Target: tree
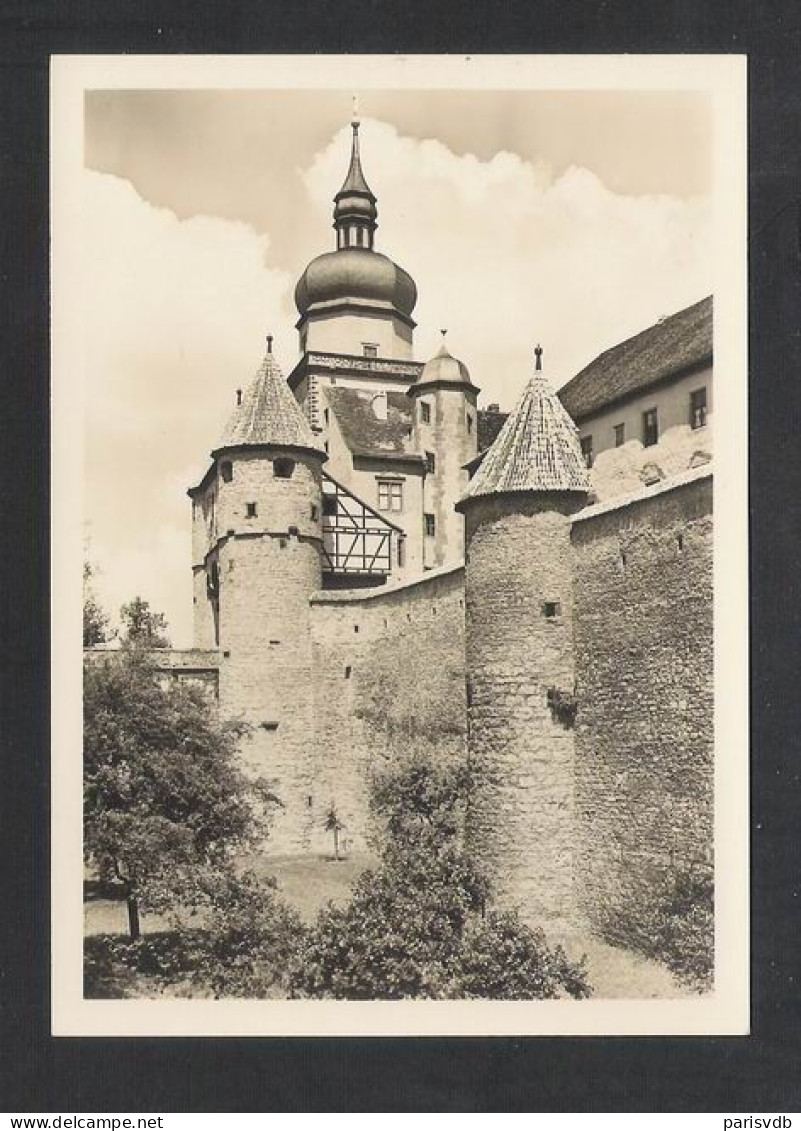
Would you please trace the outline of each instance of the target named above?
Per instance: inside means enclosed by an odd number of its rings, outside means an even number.
[[[129,603],[122,606],[120,612],[123,629],[123,644],[147,649],[160,648],[169,648],[171,643],[167,634],[168,626],[164,614],[152,611],[148,602],[137,596]]]
[[[140,910],[166,911],[178,904],[195,907],[212,902],[214,888],[233,873],[234,856],[260,844],[267,831],[270,814],[277,801],[264,782],[247,780],[238,766],[237,750],[246,728],[240,721],[221,721],[202,689],[171,681],[163,685],[141,649],[127,648],[99,663],[86,661],[84,671],[84,851],[101,880],[122,885],[128,908],[130,936],[135,939],[140,934]]]
[[[92,581],[96,571],[91,562],[85,559],[83,567],[83,647],[92,647],[106,642],[108,631],[108,616],[100,605],[93,590]]]
[[[333,834],[335,860],[340,860],[339,849],[339,833],[344,830],[345,826],[339,817],[336,807],[333,801],[332,801],[326,814],[325,821],[325,829]]]
[[[461,819],[471,779],[464,765],[441,768],[414,757],[408,763],[376,779],[370,803],[375,816],[386,828],[378,868],[363,873],[356,882],[351,903],[343,908],[328,904],[302,939],[289,982],[293,996],[369,999],[486,997],[504,998],[581,997],[589,993],[583,965],[570,963],[561,948],[549,948],[543,935],[520,922],[515,915],[486,911],[490,890],[482,873],[461,847]]]

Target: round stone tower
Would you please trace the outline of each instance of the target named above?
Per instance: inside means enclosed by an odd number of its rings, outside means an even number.
[[[588,478],[575,426],[539,370],[539,352],[536,371],[458,504],[465,517],[466,663],[468,690],[468,753],[475,779],[466,821],[466,844],[491,879],[495,901],[501,906],[519,906],[527,919],[557,927],[571,920],[572,898],[574,680],[570,516],[587,502]]]
[[[463,467],[477,455],[477,396],[480,390],[472,383],[467,367],[448,351],[444,340],[438,353],[426,363],[417,379],[409,388],[408,395],[413,400],[414,428],[418,449],[426,456],[427,468],[424,484],[424,503],[423,560],[426,568],[434,568],[461,563],[464,551],[464,519],[455,507],[468,481]]]
[[[225,715],[244,715],[252,727],[252,736],[243,743],[244,761],[269,780],[283,804],[270,839],[274,851],[298,851],[308,847],[313,794],[312,735],[312,665],[309,599],[321,586],[321,467],[327,455],[319,447],[271,351],[268,338],[268,352],[252,384],[237,394],[237,404],[218,447],[211,453],[214,463],[200,487],[191,492],[196,522],[205,522],[208,532],[203,562],[196,565],[195,603],[198,634],[213,632],[213,642],[221,650],[220,703]]]

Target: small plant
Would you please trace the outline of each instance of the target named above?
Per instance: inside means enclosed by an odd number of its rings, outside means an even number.
[[[339,844],[340,833],[344,830],[345,826],[339,816],[334,802],[332,801],[326,813],[324,828],[332,833],[334,845],[334,860],[341,860]]]
[[[574,727],[578,709],[578,705],[575,693],[565,691],[551,686],[547,693],[547,703],[554,721],[566,729],[570,729]]]

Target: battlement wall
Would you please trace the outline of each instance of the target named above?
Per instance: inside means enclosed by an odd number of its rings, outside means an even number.
[[[707,465],[624,500],[586,508],[572,520],[577,718],[575,736],[575,878],[579,913],[590,927],[611,942],[631,946],[646,931],[655,898],[681,872],[711,866],[713,839],[713,586],[712,475]]]
[[[312,640],[315,704],[316,769],[313,799],[313,843],[317,851],[331,851],[331,835],[324,830],[325,815],[332,802],[345,825],[344,838],[353,850],[365,848],[370,829],[368,802],[370,776],[377,770],[418,750],[435,757],[462,757],[466,738],[466,703],[464,645],[464,569],[458,567],[433,571],[412,582],[372,590],[320,592],[312,598]]]

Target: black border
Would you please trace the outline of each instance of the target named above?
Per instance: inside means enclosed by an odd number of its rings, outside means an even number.
[[[647,3],[624,0],[450,3],[306,0],[302,3],[123,0],[6,0],[0,7],[0,126],[3,317],[0,424],[2,448],[3,577],[0,634],[5,700],[0,722],[4,898],[0,910],[3,1049],[0,1059],[0,1107],[5,1111],[575,1111],[782,1111],[800,1107],[798,982],[790,977],[798,948],[801,871],[798,839],[801,705],[796,676],[799,633],[799,465],[801,338],[801,8],[794,0]],[[750,112],[751,483],[753,835],[753,1032],[750,1038],[310,1039],[54,1039],[49,1036],[48,474],[48,62],[50,53],[441,52],[461,53],[730,52],[749,54]]]

